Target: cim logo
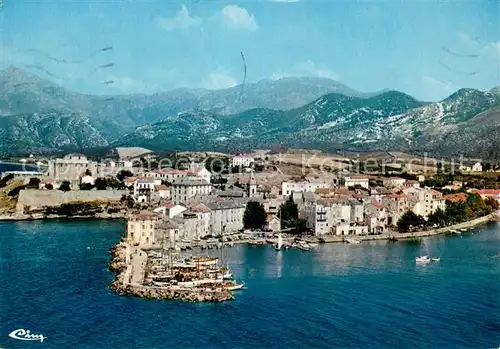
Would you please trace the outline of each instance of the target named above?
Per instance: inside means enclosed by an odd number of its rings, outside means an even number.
[[[29,330],[19,329],[12,331],[9,335],[9,337],[13,338],[13,339],[29,341],[38,341],[42,342],[48,337],[44,337],[42,334],[31,334]]]

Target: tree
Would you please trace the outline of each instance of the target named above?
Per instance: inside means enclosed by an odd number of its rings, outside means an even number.
[[[133,177],[133,173],[131,171],[125,170],[121,170],[117,175],[117,179],[122,182],[123,182],[124,179],[129,177]]]
[[[280,217],[281,223],[281,228],[283,229],[295,227],[297,226],[298,214],[298,209],[297,205],[293,200],[291,195],[284,203],[280,205],[278,216]]]
[[[93,189],[94,186],[90,183],[81,183],[79,186],[80,190],[89,190]]]
[[[442,209],[438,208],[437,210],[429,215],[427,222],[431,224],[435,224],[439,226],[443,226],[446,225],[447,218],[445,213]]]
[[[91,176],[92,175],[90,169],[87,169],[85,172],[85,176]]]
[[[95,180],[95,186],[97,190],[106,190],[108,185],[108,183],[106,179],[100,177]]]
[[[402,215],[402,217],[398,220],[397,225],[398,232],[403,233],[405,233],[409,232],[412,227],[417,227],[422,226],[425,224],[425,220],[421,215],[417,215],[412,211],[407,211],[406,213]]]
[[[46,184],[45,183],[45,188],[48,190],[52,190],[53,189],[53,185],[50,183]]]
[[[120,181],[116,178],[112,177],[108,177],[107,179],[106,177],[106,186],[114,189],[124,189],[125,187],[124,183]]]
[[[492,198],[487,198],[485,201],[486,204],[492,208],[492,210],[498,210],[500,206],[499,202],[496,200]]]
[[[70,183],[69,181],[63,181],[59,187],[59,191],[60,190],[64,192],[70,191],[71,190]]]
[[[266,222],[266,214],[263,204],[253,201],[249,201],[247,205],[244,214],[243,221],[245,229],[261,229],[265,226]]]
[[[40,180],[39,178],[30,178],[29,182],[26,186],[27,189],[37,189],[39,188]]]

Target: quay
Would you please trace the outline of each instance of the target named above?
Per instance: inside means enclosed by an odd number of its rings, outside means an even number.
[[[151,299],[158,299],[179,300],[197,302],[221,302],[234,299],[232,291],[241,289],[243,285],[230,280],[226,280],[227,270],[219,267],[212,263],[217,258],[207,258],[191,257],[196,265],[174,263],[170,255],[167,261],[169,265],[162,269],[164,258],[156,259],[157,263],[155,263],[154,253],[140,249],[125,242],[121,241],[111,249],[111,261],[109,268],[115,275],[115,279],[109,287],[119,295]],[[212,275],[221,273],[220,277]]]

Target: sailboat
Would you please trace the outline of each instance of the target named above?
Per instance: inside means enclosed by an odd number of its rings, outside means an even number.
[[[279,233],[278,236],[278,241],[276,245],[275,244],[275,249],[276,251],[280,251],[282,246],[283,246],[283,241],[281,233]]]
[[[428,255],[422,255],[420,256],[415,258],[416,263],[418,264],[425,263],[429,263],[431,260]],[[427,252],[428,252],[428,249],[426,245],[425,244],[425,240],[423,240],[423,243]]]

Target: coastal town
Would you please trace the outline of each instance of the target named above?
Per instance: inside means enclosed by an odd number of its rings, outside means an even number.
[[[393,239],[425,236],[447,232],[458,232],[475,224],[481,224],[499,214],[500,188],[471,188],[470,183],[447,179],[436,185],[437,172],[405,169],[400,175],[368,174],[341,169],[321,171],[297,166],[290,161],[284,165],[276,161],[276,156],[267,151],[257,151],[251,154],[223,154],[193,153],[185,157],[183,163],[168,167],[157,166],[162,161],[157,156],[137,150],[119,155],[118,159],[98,162],[78,153],[52,159],[35,171],[12,171],[3,173],[0,186],[9,188],[8,199],[15,203],[8,215],[1,216],[3,220],[60,218],[69,217],[125,218],[124,238],[113,248],[110,268],[116,276],[111,288],[120,294],[149,298],[178,299],[196,301],[222,301],[233,299],[233,293],[246,288],[245,284],[235,279],[224,261],[224,249],[239,243],[254,245],[271,244],[277,251],[292,248],[308,251],[325,242],[342,242],[356,244],[366,240]],[[480,162],[460,169],[464,172],[478,174],[485,173]],[[137,166],[138,161],[143,165],[146,160],[149,166]]]

